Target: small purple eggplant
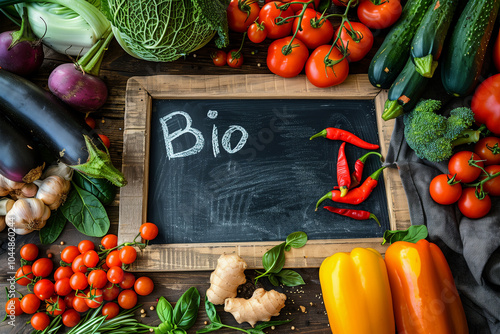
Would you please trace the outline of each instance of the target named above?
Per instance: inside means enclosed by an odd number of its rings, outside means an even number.
[[[23,76],[27,76],[40,68],[44,59],[44,54],[41,40],[37,39],[33,33],[29,24],[29,20],[27,16],[26,10],[24,10],[21,27],[19,31],[8,31],[0,34],[0,67],[10,72]]]

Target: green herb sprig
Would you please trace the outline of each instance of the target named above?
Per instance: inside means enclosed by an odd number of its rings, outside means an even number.
[[[408,229],[404,230],[387,230],[384,232],[382,246],[386,243],[392,244],[397,241],[405,241],[415,243],[419,240],[424,239],[428,236],[428,231],[426,225],[411,225]]]

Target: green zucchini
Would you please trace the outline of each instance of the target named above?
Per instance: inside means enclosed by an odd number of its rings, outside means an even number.
[[[373,57],[368,70],[369,79],[372,85],[379,88],[388,89],[392,84],[405,66],[405,62],[410,54],[410,45],[416,31],[425,13],[433,0],[409,0],[404,7],[400,18],[390,30],[381,46]]]
[[[423,76],[431,78],[433,75],[438,63],[437,61],[441,54],[446,36],[448,32],[453,16],[458,4],[459,0],[435,0],[433,4],[428,9],[413,39],[411,47],[411,54],[416,67],[416,71]]]
[[[454,96],[465,96],[472,92],[478,82],[487,46],[489,42],[495,22],[500,6],[500,0],[470,0],[467,4],[460,16],[451,36],[450,42],[445,55],[442,68],[442,82],[444,87],[448,93]]]
[[[425,90],[430,79],[422,76],[417,71],[411,57],[410,56],[404,68],[395,81],[388,92],[388,98],[385,103],[384,110],[381,117],[386,121],[397,117],[413,109]]]

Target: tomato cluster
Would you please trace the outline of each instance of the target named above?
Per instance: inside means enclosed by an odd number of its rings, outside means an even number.
[[[22,265],[16,272],[16,283],[22,286],[27,286],[30,292],[21,298],[12,298],[7,301],[5,308],[7,314],[19,315],[23,313],[32,314],[31,324],[35,330],[44,330],[51,321],[50,317],[61,316],[63,324],[68,327],[74,327],[79,323],[82,313],[102,306],[101,311],[108,319],[118,316],[120,309],[132,309],[137,303],[137,295],[146,296],[154,290],[154,282],[149,278],[144,276],[137,278],[131,273],[124,270],[130,264],[136,260],[137,252],[133,246],[145,247],[149,241],[154,239],[158,234],[158,227],[151,223],[146,223],[140,226],[139,236],[147,243],[133,242],[118,245],[117,235],[109,234],[103,237],[97,249],[91,240],[83,240],[77,245],[66,246],[60,253],[61,263],[53,272],[54,264],[50,258],[38,258],[39,249],[35,244],[25,244],[20,251]]]
[[[500,156],[500,138],[491,136],[482,139],[475,144],[474,151],[461,151],[454,154],[450,159],[448,163],[448,168],[449,174],[442,174],[438,175],[431,181],[429,189],[432,199],[439,204],[448,205],[457,203],[459,209],[463,215],[469,218],[481,218],[488,214],[492,205],[490,196],[500,196],[500,176]]]

